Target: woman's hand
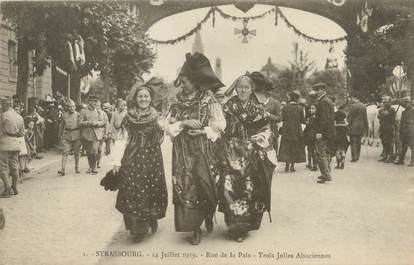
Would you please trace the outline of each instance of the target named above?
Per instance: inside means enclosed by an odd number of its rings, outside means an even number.
[[[202,129],[203,126],[202,125],[200,121],[195,119],[191,119],[183,121],[182,122],[183,126],[188,127],[194,129]]]
[[[115,165],[113,169],[113,173],[116,174],[119,172],[120,166]]]

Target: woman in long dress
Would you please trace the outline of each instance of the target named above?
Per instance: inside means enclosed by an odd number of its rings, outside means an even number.
[[[119,190],[116,201],[116,209],[120,211],[123,215],[126,228],[137,241],[142,240],[148,232],[149,228],[155,233],[158,226],[157,220],[163,218],[166,212],[168,198],[167,193],[162,155],[160,146],[163,140],[163,133],[158,123],[158,112],[151,106],[152,94],[152,87],[162,85],[162,80],[153,78],[144,85],[139,85],[131,90],[130,95],[131,107],[123,120],[123,125],[126,129],[128,133],[128,140],[120,164],[115,166],[114,171],[119,173],[121,179],[118,188]]]
[[[304,109],[298,102],[300,95],[296,92],[290,92],[289,96],[290,100],[289,104],[284,107],[282,111],[282,121],[283,121],[281,142],[278,155],[278,162],[285,162],[285,171],[288,172],[289,170],[294,173],[295,169],[295,163],[302,163],[306,162],[306,158],[305,151],[304,141],[302,129],[302,124],[306,124]]]
[[[223,107],[227,125],[220,146],[221,154],[219,190],[219,211],[224,213],[225,222],[228,227],[230,236],[237,242],[242,242],[250,230],[256,230],[260,228],[263,212],[268,211],[270,216],[271,188],[271,181],[276,162],[276,154],[272,146],[272,133],[270,129],[270,115],[264,109],[253,92],[258,83],[255,75],[247,74],[238,78],[233,84],[237,94],[228,100]]]
[[[220,104],[215,99],[214,92],[223,85],[212,70],[209,60],[202,54],[198,52],[192,55],[188,54],[186,60],[176,81],[176,86],[181,86],[182,90],[177,96],[178,102],[171,106],[167,124],[164,129],[172,138],[173,147],[172,162],[173,198],[175,221],[175,228],[177,232],[193,232],[190,244],[197,245],[201,240],[201,231],[200,226],[204,222],[208,232],[213,231],[213,217],[217,204],[216,179],[218,179],[217,164],[217,159],[214,152],[214,142],[226,126]]]

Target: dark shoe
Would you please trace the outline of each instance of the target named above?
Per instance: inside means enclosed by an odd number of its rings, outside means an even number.
[[[61,176],[65,176],[65,171],[66,170],[62,169],[58,171],[58,175],[59,173]]]
[[[377,161],[379,162],[384,162],[388,159],[384,158],[382,158]]]
[[[340,167],[341,166],[337,165],[336,164],[335,169],[340,169]]]
[[[91,170],[93,169],[89,168],[86,173],[89,174],[93,171]]]
[[[212,233],[214,226],[214,225],[212,217],[207,217],[207,219],[205,219],[205,226],[208,233]]]
[[[12,195],[11,190],[7,190],[9,191],[4,191],[4,192],[0,194],[0,198],[10,198],[13,194]]]
[[[12,188],[14,195],[18,195],[18,191],[16,186],[12,186]]]
[[[158,224],[157,220],[154,220],[150,222],[150,225],[152,234],[155,234],[157,232],[158,228]]]
[[[99,164],[97,164],[97,168],[101,168]]]
[[[330,177],[326,178],[323,177],[321,178],[317,181],[317,183],[322,184],[323,184],[328,181],[331,181],[331,178]]]
[[[92,170],[90,173],[90,174],[95,175],[98,173],[96,170]]]
[[[290,172],[296,172],[295,168],[293,167],[291,167],[290,170]]]
[[[358,161],[359,160],[355,160],[353,159],[349,161],[352,162],[354,163]]]
[[[139,233],[137,234],[132,234],[134,242],[137,243],[141,242],[145,237],[147,235],[143,233]]]
[[[289,172],[289,165],[286,165],[285,168],[285,172]]]
[[[27,168],[26,167],[25,169],[21,171],[24,173],[29,173],[31,171]]]
[[[42,159],[44,157],[42,156],[39,155],[35,156],[35,159]]]
[[[404,161],[398,160],[399,161],[395,161],[394,164],[397,165],[404,165]]]
[[[392,159],[388,159],[383,162],[387,163],[393,163],[393,160]]]
[[[408,165],[408,167],[414,167],[414,162],[410,162]]]
[[[193,245],[199,245],[201,241],[201,230],[199,227],[197,230],[193,232],[193,234],[192,238],[190,242]]]
[[[313,167],[311,170],[312,171],[318,171],[318,168],[317,167]]]
[[[235,241],[240,243],[244,241],[246,237],[245,236],[241,236],[236,238],[235,237]]]
[[[78,168],[75,168],[75,173],[79,174],[80,173],[81,173]]]
[[[344,163],[342,163],[340,167],[340,169],[344,169]]]

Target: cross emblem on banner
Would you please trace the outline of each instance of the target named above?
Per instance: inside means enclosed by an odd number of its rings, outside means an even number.
[[[251,30],[247,28],[248,20],[246,19],[244,19],[242,23],[243,23],[243,29],[238,29],[237,27],[234,31],[236,35],[241,34],[242,38],[242,43],[248,43],[248,37],[256,36],[256,30]]]

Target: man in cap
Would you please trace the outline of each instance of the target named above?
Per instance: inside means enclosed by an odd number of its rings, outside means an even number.
[[[401,152],[399,153],[399,157],[395,164],[403,165],[405,156],[409,146],[411,150],[411,160],[408,166],[414,166],[414,109],[410,97],[403,97],[402,104],[405,109],[402,113],[399,131],[400,139],[402,143]]]
[[[349,126],[349,132],[351,143],[351,162],[356,162],[360,159],[361,146],[361,142],[362,136],[366,134],[368,130],[368,122],[367,109],[365,105],[361,103],[357,97],[352,96],[352,102],[349,107],[349,113],[347,119]]]
[[[122,122],[127,113],[125,100],[119,98],[118,102],[118,106],[112,117],[110,121],[110,126],[111,136],[113,140],[114,141],[116,141],[121,135],[122,137],[124,133],[124,129],[122,126]]]
[[[108,121],[107,128],[106,126],[106,131],[104,136],[104,140],[102,143],[102,145],[104,141],[105,145],[105,155],[109,155],[111,152],[111,148],[112,138],[111,133],[112,135],[112,130],[110,124],[110,120],[111,122],[114,113],[112,109],[112,105],[108,102],[107,102],[102,105],[102,110],[106,113]]]
[[[317,183],[323,184],[324,183],[331,180],[331,157],[334,143],[335,133],[334,110],[334,105],[331,99],[327,95],[325,91],[326,85],[322,83],[318,83],[312,87],[316,92],[317,97],[316,110],[316,120],[315,151],[318,162],[319,169],[321,174]]]
[[[281,113],[282,107],[280,102],[272,97],[271,94],[273,86],[274,85],[269,82],[265,88],[264,92],[265,98],[263,105],[266,112],[271,121],[270,123],[271,129],[272,133],[273,131],[272,144],[274,149],[277,153],[278,147],[278,143],[279,133],[278,124],[281,120]]]
[[[392,99],[388,96],[382,97],[383,107],[379,110],[378,117],[380,124],[379,132],[383,147],[383,157],[378,161],[389,163],[393,163],[393,153],[394,131],[394,126],[396,113],[394,109],[393,109],[391,105]]]
[[[0,197],[6,198],[18,194],[17,188],[17,184],[19,173],[18,155],[20,150],[20,145],[19,138],[23,136],[25,131],[24,122],[23,118],[12,108],[12,102],[10,98],[3,98],[1,101],[1,111],[2,109],[0,125],[0,176],[4,184],[4,191],[0,195]],[[9,182],[9,173],[12,178],[12,186]]]
[[[99,145],[99,141],[102,139],[105,125],[106,125],[106,121],[102,111],[99,111],[97,108],[98,100],[96,96],[89,96],[88,104],[87,108],[83,109],[80,114],[81,138],[86,151],[88,160],[89,168],[87,172],[93,174],[97,174],[96,168],[97,156]]]
[[[57,172],[64,177],[65,173],[65,168],[67,160],[68,155],[73,151],[75,163],[75,172],[80,174],[79,167],[79,152],[81,143],[80,136],[80,114],[75,110],[76,108],[75,102],[69,98],[67,105],[67,112],[63,113],[62,118],[62,124],[63,130],[62,139],[63,143],[62,164],[62,168]]]
[[[104,121],[104,125],[103,127],[99,127],[96,129],[98,134],[103,136],[99,139],[98,140],[99,143],[98,148],[98,152],[96,158],[96,167],[99,168],[100,168],[100,163],[102,152],[103,144],[107,137],[106,138],[108,131],[109,133],[109,120],[107,114],[102,108],[101,102],[98,100],[96,103],[96,109],[98,112],[99,113],[99,117],[103,119]]]

